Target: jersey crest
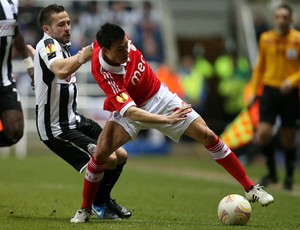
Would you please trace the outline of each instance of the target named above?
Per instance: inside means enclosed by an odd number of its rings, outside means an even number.
[[[121,93],[117,95],[116,98],[119,103],[124,103],[128,100],[129,96],[128,95],[124,93]]]
[[[46,39],[44,42],[46,51],[48,58],[48,60],[50,60],[55,57],[56,57],[56,49],[53,39]]]

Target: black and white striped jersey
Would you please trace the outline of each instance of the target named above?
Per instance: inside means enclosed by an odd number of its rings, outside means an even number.
[[[12,68],[12,61],[11,63],[12,54],[11,54],[14,36],[15,36],[15,29],[17,24],[18,2],[17,0],[0,0],[1,3],[0,8],[0,69],[1,67],[0,76],[0,87],[9,86],[15,81],[13,77]]]
[[[54,60],[70,57],[70,55],[66,47],[45,33],[44,32],[44,37],[39,41],[36,47],[36,52],[34,58],[34,74],[35,90],[36,110],[37,128],[41,140],[49,140],[49,139],[57,136],[67,130],[76,128],[76,122],[77,100],[78,93],[77,92],[76,77],[75,73],[64,79],[60,79],[54,75],[54,73],[49,69]]]

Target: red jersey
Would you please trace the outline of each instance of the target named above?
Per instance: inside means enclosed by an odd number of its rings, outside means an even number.
[[[103,90],[107,97],[104,103],[104,110],[113,111],[119,111],[122,116],[130,106],[135,106],[139,107],[142,105],[149,99],[159,90],[161,83],[143,57],[140,51],[128,40],[128,46],[129,52],[128,57],[128,61],[118,66],[112,66],[105,62],[102,56],[101,48],[96,40],[93,44],[92,67],[92,73],[99,86]]]

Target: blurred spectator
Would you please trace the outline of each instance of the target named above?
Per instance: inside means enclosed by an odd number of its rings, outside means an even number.
[[[69,16],[72,18],[72,22],[71,27],[72,25],[71,37],[72,47],[71,45],[70,51],[71,55],[73,55],[77,53],[81,48],[87,45],[89,41],[93,39],[87,36],[87,32],[83,30],[82,26],[80,23],[80,15],[75,12],[71,15]]]
[[[184,92],[183,88],[181,84],[179,75],[174,72],[170,67],[164,64],[158,68],[158,69],[156,73],[157,77],[159,78],[161,82],[165,83],[167,85],[171,92],[176,93],[179,97],[183,98],[184,96]]]
[[[151,3],[147,1],[143,2],[143,6],[142,10],[138,9],[135,13],[136,20],[138,23],[135,28],[134,41],[136,46],[143,54],[146,60],[149,62],[163,63],[164,59],[163,41],[160,27],[158,23],[159,18],[157,13],[152,7]]]
[[[215,72],[216,76],[219,78],[218,89],[218,93],[223,97],[224,101],[223,110],[224,108],[225,115],[228,120],[232,120],[242,109],[244,107],[244,103],[243,96],[245,87],[250,77],[251,73],[251,69],[248,60],[244,57],[237,54],[234,42],[225,42],[225,49],[224,53],[217,58],[214,64]]]
[[[134,42],[139,50],[141,50],[144,55],[145,59],[150,62],[156,62],[161,63],[164,61],[163,44],[161,33],[160,29],[157,24],[154,23],[148,19],[145,18],[141,23],[137,25],[136,30],[135,42]]]
[[[97,1],[90,1],[86,2],[78,2],[80,3],[75,2],[76,4],[72,7],[78,7],[78,4],[81,4],[79,9],[82,11],[75,12],[73,15],[75,19],[76,20],[78,20],[76,18],[79,14],[78,28],[74,31],[78,30],[77,31],[82,33],[81,38],[82,42],[85,42],[85,46],[88,43],[92,43],[95,38],[95,33],[105,21],[101,3]],[[74,37],[75,39],[79,40],[81,40],[76,37]],[[77,23],[76,21],[74,22]],[[74,29],[73,27],[72,30]]]
[[[154,23],[157,24],[159,23],[160,17],[159,12],[153,8],[151,2],[147,1],[144,1],[142,4],[142,9],[137,9],[135,12],[136,21],[139,22],[144,21],[142,20],[146,18],[148,19]]]
[[[129,37],[131,39],[133,38],[136,22],[137,24],[136,18],[134,14],[131,6],[129,2],[121,1],[109,1],[108,4],[108,9],[107,9],[103,12],[104,22],[104,23],[107,22],[116,24],[121,26]]]
[[[206,79],[213,77],[213,67],[211,63],[204,57],[205,49],[202,44],[196,44],[193,49],[193,55],[189,54],[182,56],[181,60],[181,64],[178,71],[179,71],[180,79],[185,95],[185,99],[187,103],[191,103],[196,111],[201,114],[205,109],[206,100],[207,96],[208,89],[206,83]]]
[[[19,27],[23,34],[26,42],[28,44],[35,46],[40,37],[43,35],[40,29],[40,27],[38,22],[38,18],[39,12],[43,8],[39,6],[35,4],[34,5],[32,0],[22,0],[24,1],[20,1],[19,14],[18,18],[19,26]]]

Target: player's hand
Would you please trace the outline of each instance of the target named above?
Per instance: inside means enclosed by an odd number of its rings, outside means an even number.
[[[287,80],[283,81],[279,88],[281,93],[283,94],[287,94],[287,93],[291,92],[291,91],[293,88],[292,82],[290,80],[286,79]]]
[[[93,50],[91,46],[85,46],[87,47],[83,47],[79,52],[78,50],[78,54],[77,59],[80,64],[84,64],[85,63],[91,58]]]
[[[175,110],[172,114],[168,116],[168,124],[174,124],[178,122],[186,119],[187,117],[186,115],[192,111],[191,105],[187,104],[189,105],[184,105],[183,107],[175,109]]]
[[[35,54],[35,50],[36,51],[31,45],[27,45],[27,48],[31,57],[33,58]]]

